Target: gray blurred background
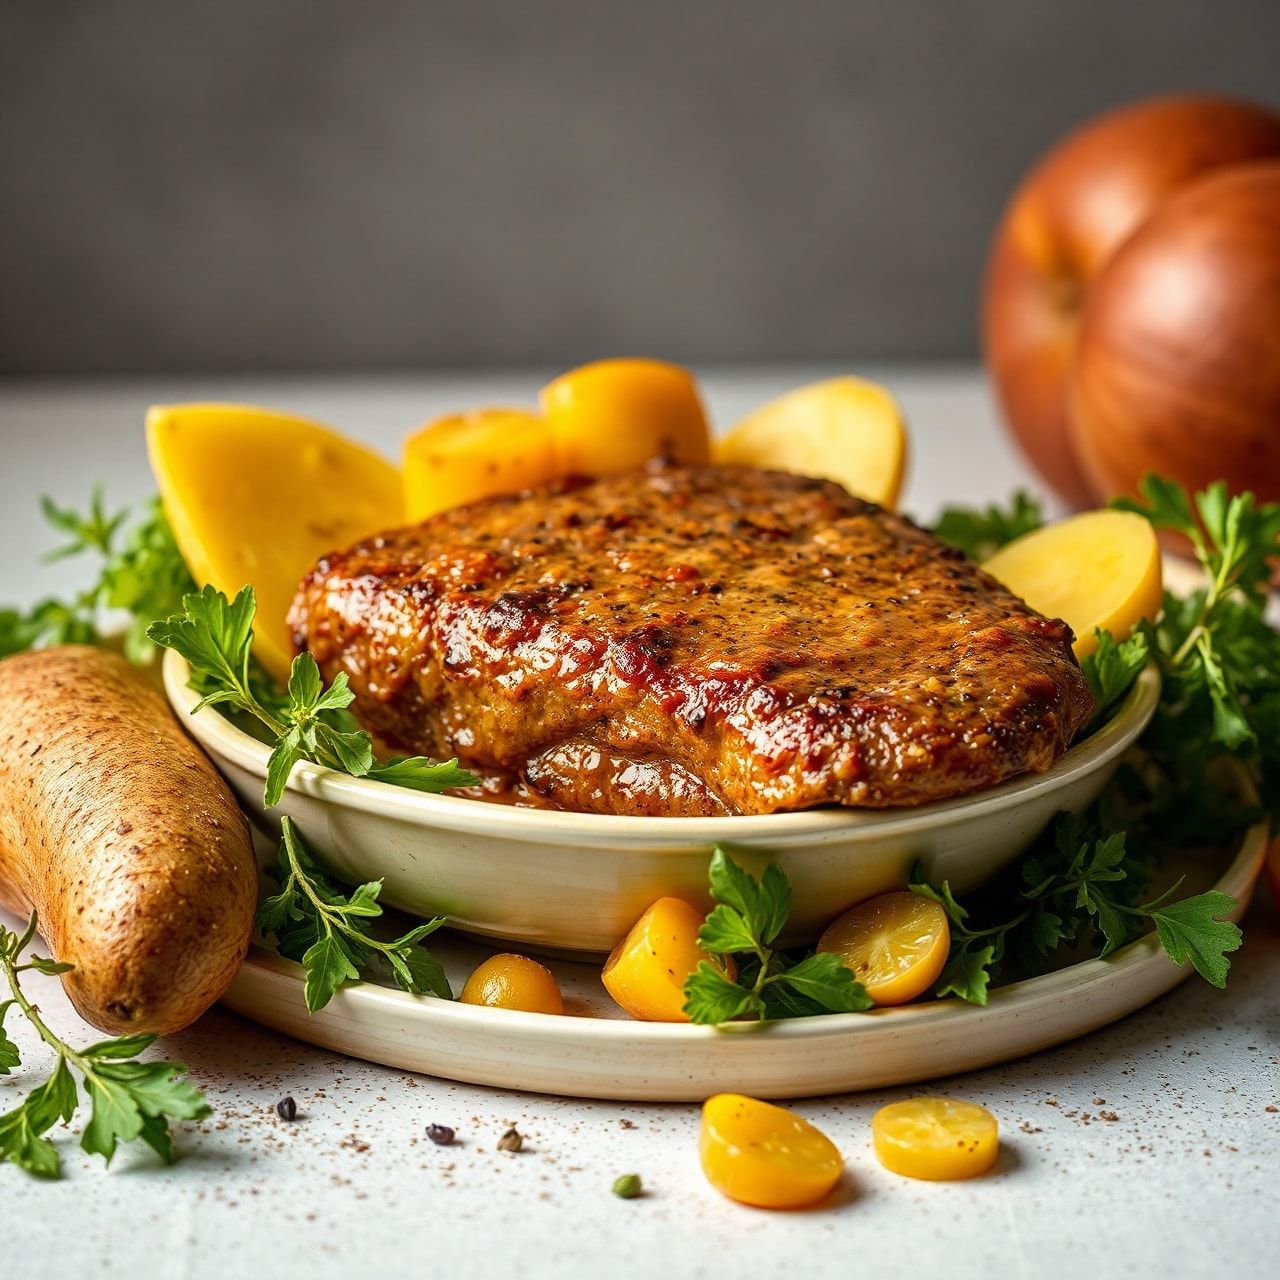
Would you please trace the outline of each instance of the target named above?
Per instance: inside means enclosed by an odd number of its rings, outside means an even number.
[[[0,0],[0,373],[352,370],[572,363],[605,353],[644,352],[697,362],[971,357],[976,351],[975,304],[985,246],[1003,200],[1034,155],[1071,124],[1117,102],[1172,89],[1211,88],[1280,101],[1280,4],[1275,0],[524,0],[222,0],[197,4],[158,0]]]

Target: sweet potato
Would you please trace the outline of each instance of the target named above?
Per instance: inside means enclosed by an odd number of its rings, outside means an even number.
[[[258,888],[249,828],[226,784],[177,723],[162,699],[124,659],[105,650],[65,645],[0,661],[0,903],[19,913],[38,911],[41,930],[55,958],[76,966],[62,981],[81,1016],[105,1032],[173,1032],[192,1022],[224,992],[243,960],[249,942]]]

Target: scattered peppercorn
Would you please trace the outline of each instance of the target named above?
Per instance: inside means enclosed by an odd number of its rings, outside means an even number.
[[[521,1151],[523,1144],[522,1135],[514,1128],[509,1128],[498,1141],[497,1146],[498,1150],[513,1153]]]
[[[612,1188],[612,1193],[619,1198],[630,1199],[639,1197],[642,1193],[642,1182],[639,1175],[634,1173],[619,1176],[614,1182]]]
[[[297,1118],[298,1112],[296,1103],[292,1096],[286,1096],[279,1101],[276,1105],[276,1111],[280,1118],[286,1121],[293,1121]]]
[[[455,1130],[451,1127],[444,1125],[432,1123],[427,1126],[426,1133],[429,1139],[435,1144],[441,1146],[451,1145],[455,1139]]]

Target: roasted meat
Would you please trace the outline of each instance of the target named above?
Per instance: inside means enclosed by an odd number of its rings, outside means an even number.
[[[863,502],[828,482],[745,468],[655,468],[478,502],[324,557],[303,582],[289,615],[295,646],[312,652],[326,678],[347,672],[361,721],[391,743],[509,778],[555,806],[593,812],[664,815],[763,813],[831,804],[876,807],[915,804],[978,790],[1024,771],[1044,770],[1064,751],[1093,708],[1065,623],[1042,618],[976,566],[904,518]]]

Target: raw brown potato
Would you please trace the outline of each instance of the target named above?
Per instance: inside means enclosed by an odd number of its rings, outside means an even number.
[[[66,645],[0,661],[0,903],[21,915],[35,909],[54,958],[77,966],[62,979],[69,996],[83,1018],[107,1033],[177,1031],[199,1017],[226,989],[246,955],[255,909],[258,876],[247,824],[227,786],[179,726],[159,696],[123,658],[100,649]]]

